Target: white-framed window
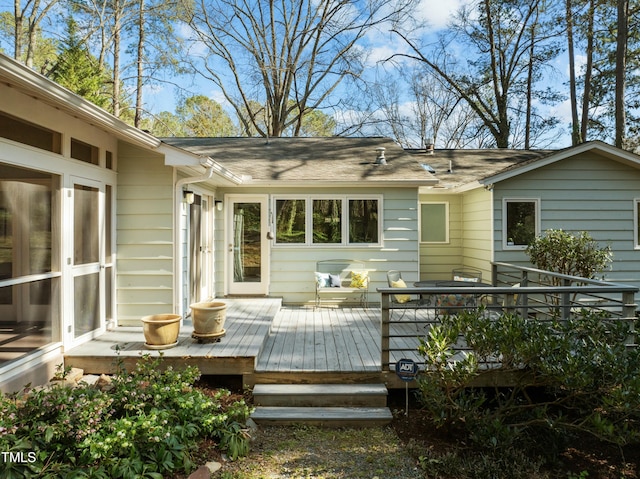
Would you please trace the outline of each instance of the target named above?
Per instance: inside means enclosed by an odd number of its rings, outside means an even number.
[[[360,245],[380,245],[382,236],[382,196],[358,195],[282,195],[274,198],[273,210],[275,214],[275,245],[355,246]]]
[[[503,247],[506,249],[525,249],[528,245],[536,236],[540,234],[540,200],[537,198],[505,198],[503,201]]]
[[[449,243],[449,202],[425,202],[420,204],[420,241],[423,243]]]
[[[634,249],[640,249],[640,198],[636,198],[634,201]]]

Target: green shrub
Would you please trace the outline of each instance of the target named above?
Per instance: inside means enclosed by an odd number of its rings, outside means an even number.
[[[250,413],[249,407],[241,400],[223,408],[221,398],[231,393],[223,389],[210,397],[193,386],[199,375],[198,369],[190,367],[181,372],[173,369],[160,370],[160,358],[153,359],[147,355],[142,357],[131,374],[123,372],[113,377],[112,389],[106,392],[86,385],[72,388],[62,382],[49,389],[36,389],[24,394],[10,396],[0,395],[0,451],[23,452],[25,460],[4,461],[0,478],[47,477],[162,478],[164,474],[180,471],[188,472],[194,468],[191,455],[200,439],[208,437],[215,439],[234,458],[247,453],[249,445],[242,428]]]
[[[550,229],[545,231],[543,235],[536,237],[527,247],[525,251],[534,267],[542,270],[585,278],[595,278],[597,274],[609,269],[612,259],[612,251],[609,245],[602,247],[586,232],[581,232],[575,235],[559,229]]]
[[[427,337],[422,340],[419,349],[426,362],[428,371],[418,377],[418,397],[431,414],[435,425],[461,431],[476,445],[485,449],[502,449],[514,446],[531,448],[542,443],[547,452],[561,450],[566,440],[574,433],[586,433],[619,445],[640,442],[640,355],[637,348],[624,345],[630,326],[627,322],[609,320],[603,315],[584,311],[578,316],[566,321],[539,321],[508,314],[492,318],[480,310],[463,312],[456,316],[443,317],[441,324],[431,329]],[[486,384],[482,376],[496,373],[496,368],[501,373],[509,374],[513,384],[507,388],[471,388],[472,384]],[[465,352],[455,351],[453,346],[464,341],[469,350]],[[478,365],[491,362],[495,368],[489,370]]]

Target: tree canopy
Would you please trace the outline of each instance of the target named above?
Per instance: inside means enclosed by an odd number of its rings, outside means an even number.
[[[363,73],[367,51],[358,44],[375,27],[390,21],[402,14],[407,4],[402,0],[364,0],[357,2],[345,2],[341,0],[284,0],[265,2],[258,0],[195,0],[186,11],[185,20],[192,30],[194,44],[193,55],[199,55],[205,68],[198,71],[219,88],[227,101],[235,111],[245,135],[256,133],[261,136],[300,135],[303,130],[305,117],[327,105],[338,85],[348,80],[357,80]],[[264,107],[258,110],[254,108],[256,101]]]
[[[433,24],[425,3],[418,0],[281,0],[266,2],[259,0],[69,0],[20,0],[0,6],[0,50],[54,78],[101,105],[104,88],[88,85],[100,75],[108,76],[109,112],[140,127],[152,123],[185,133],[196,128],[177,128],[164,100],[172,95],[171,109],[182,99],[204,94],[218,98],[224,107],[220,122],[232,122],[213,130],[247,136],[306,136],[386,134],[407,147],[422,146],[432,138],[438,147],[496,147],[525,148],[567,146],[557,141],[562,134],[574,144],[596,138],[633,150],[640,147],[639,106],[640,0],[566,0],[560,3],[541,0],[465,0],[447,24]],[[77,26],[72,46],[60,15],[71,16]],[[97,61],[100,71],[85,74],[79,73]],[[564,118],[561,112],[571,110],[571,117]],[[160,87],[165,98],[158,100]],[[159,106],[148,100],[153,95]]]

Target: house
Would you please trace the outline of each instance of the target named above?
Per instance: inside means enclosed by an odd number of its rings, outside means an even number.
[[[213,184],[232,184],[241,180],[213,161],[168,147],[152,136],[130,126],[90,103],[7,57],[0,54],[0,228],[0,391],[13,391],[29,383],[43,383],[54,374],[56,365],[62,364],[64,351],[95,338],[109,327],[130,323],[144,315],[177,310],[183,262],[179,247],[185,228],[179,225],[185,210],[180,184],[206,177]]]
[[[386,271],[400,269],[408,282],[420,279],[450,279],[452,268],[479,267],[488,278],[491,261],[526,262],[523,248],[530,235],[554,227],[591,231],[598,240],[611,242],[616,256],[611,278],[631,281],[638,276],[638,212],[639,158],[599,142],[559,151],[528,151],[496,150],[409,152],[386,138],[157,138],[134,128],[11,59],[0,54],[0,324],[0,390],[9,391],[50,379],[64,352],[95,338],[111,327],[139,325],[142,315],[165,313],[189,314],[190,302],[225,296],[278,296],[286,303],[313,304],[315,289],[314,272],[318,261],[338,259],[363,263],[371,280],[371,302],[376,303],[375,288],[387,285]]]
[[[410,278],[418,279],[418,187],[437,184],[437,179],[391,141],[383,138],[306,140],[220,139],[208,151],[201,143],[164,142],[129,125],[4,55],[0,59],[0,262],[0,390],[13,391],[28,383],[39,384],[51,377],[64,351],[89,341],[115,326],[139,325],[142,315],[172,312],[187,315],[191,302],[222,295],[280,295],[290,302],[313,302],[315,262],[335,258],[364,261],[371,271],[372,287],[386,284],[386,269],[404,269]],[[276,214],[287,209],[293,222],[286,236],[271,228]],[[245,263],[232,256],[241,249]],[[318,222],[312,223],[314,213],[322,214]]]
[[[639,286],[640,282],[640,245],[638,236],[640,189],[640,157],[597,140],[561,150],[516,151],[510,150],[437,150],[433,152],[413,151],[421,160],[431,165],[440,181],[435,188],[421,188],[419,197],[421,218],[420,270],[422,279],[447,276],[451,264],[462,264],[482,270],[483,274],[490,275],[490,261],[528,266],[529,262],[524,251],[529,240],[549,229],[562,229],[573,232],[587,231],[601,245],[611,245],[613,253],[612,269],[605,274],[607,280]]]

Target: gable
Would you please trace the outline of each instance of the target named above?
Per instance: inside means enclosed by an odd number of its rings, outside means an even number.
[[[599,159],[603,165],[612,165],[609,167],[602,167],[604,178],[608,175],[607,171],[610,169],[615,169],[615,164],[620,164],[629,166],[635,169],[640,169],[640,157],[630,152],[611,146],[599,141],[593,141],[576,146],[561,150],[538,159],[534,159],[508,167],[501,171],[494,174],[485,176],[479,180],[481,184],[490,185],[532,172],[570,159],[574,159],[587,161],[589,159]],[[579,174],[579,168],[576,168],[576,174]]]

